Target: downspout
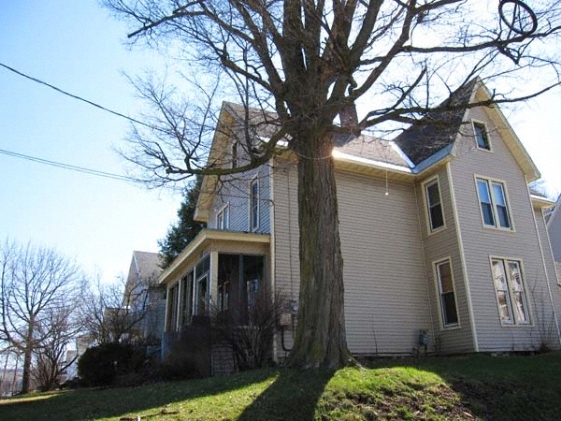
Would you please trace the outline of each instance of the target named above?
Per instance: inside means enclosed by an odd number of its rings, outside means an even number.
[[[421,248],[423,256],[423,264],[425,271],[425,275],[427,278],[426,288],[427,292],[427,296],[429,307],[429,312],[431,324],[431,329],[433,340],[433,349],[435,348],[435,344],[436,336],[434,325],[434,320],[432,304],[430,296],[431,296],[427,269],[427,264],[425,247],[424,240],[422,234],[421,211],[425,212],[424,211],[424,206],[423,209],[419,209],[419,203],[417,191],[417,184],[415,181],[414,187],[416,207],[417,207],[417,212],[419,229],[419,233],[421,237],[422,244]]]

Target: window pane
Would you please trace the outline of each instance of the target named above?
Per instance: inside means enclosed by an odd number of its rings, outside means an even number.
[[[504,291],[497,291],[497,296],[499,305],[499,309],[500,317],[502,321],[511,321],[508,299],[507,293]]]
[[[445,325],[458,323],[458,319],[457,315],[455,299],[454,292],[450,292],[442,295],[443,308],[444,316],[444,323]]]
[[[481,202],[490,203],[491,203],[489,191],[488,184],[486,181],[482,180],[478,180],[477,182],[479,197]]]
[[[493,198],[495,202],[496,206],[498,220],[501,227],[506,228],[510,228],[511,225],[505,196],[504,191],[503,185],[499,183],[492,183],[493,194]]]
[[[477,185],[479,198],[481,205],[481,209],[485,225],[495,225],[491,199],[488,182],[484,180],[477,180]]]
[[[530,320],[527,312],[526,297],[523,284],[521,275],[520,266],[518,262],[514,261],[509,261],[508,264],[509,275],[510,285],[513,292],[514,304],[515,311],[516,317],[517,322],[526,323]]]
[[[505,228],[509,228],[511,227],[507,208],[502,206],[497,206],[497,213],[499,224],[501,227]]]
[[[441,307],[443,324],[446,325],[454,324],[458,323],[458,317],[456,308],[454,288],[450,262],[447,261],[437,265],[438,278],[441,298]]]
[[[494,284],[498,301],[499,311],[501,321],[512,321],[510,306],[511,308],[508,290],[508,286],[506,276],[504,264],[502,260],[492,260],[492,269],[494,281]]]
[[[433,183],[427,186],[427,193],[429,205],[430,206],[440,203],[439,191],[437,182],[433,182]]]
[[[497,205],[506,206],[506,204],[503,187],[501,184],[496,183],[492,183],[494,198]]]
[[[250,225],[251,229],[256,229],[259,225],[259,185],[257,180],[252,181],[250,188]]]
[[[478,147],[484,149],[489,150],[490,148],[488,138],[486,131],[485,125],[477,123],[474,123],[474,127],[475,135]]]
[[[440,227],[444,225],[443,215],[442,211],[442,207],[440,205],[436,205],[430,209],[431,230],[432,229],[433,230]]]
[[[431,230],[434,230],[444,225],[443,211],[440,200],[440,195],[437,181],[435,181],[430,184],[426,186],[427,205],[428,205]]]
[[[453,285],[452,281],[451,268],[450,264],[447,262],[439,265],[439,272],[441,288],[441,292],[445,293],[448,292],[453,291]]]
[[[494,219],[492,210],[492,206],[490,204],[481,202],[481,208],[484,220],[485,225],[490,225],[494,226]]]

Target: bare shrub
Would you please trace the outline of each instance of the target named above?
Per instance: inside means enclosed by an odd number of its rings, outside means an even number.
[[[236,311],[232,309],[220,312],[214,311],[211,318],[214,342],[225,344],[231,348],[234,355],[237,368],[243,370],[265,367],[272,364],[272,349],[275,332],[279,322],[280,316],[287,307],[286,297],[282,293],[271,294],[269,289],[263,288],[256,295],[254,301],[245,308]]]

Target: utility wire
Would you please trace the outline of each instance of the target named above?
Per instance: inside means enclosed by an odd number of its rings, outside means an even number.
[[[0,154],[27,160],[38,163],[52,166],[73,171],[79,172],[106,178],[129,182],[138,182],[139,180],[129,177],[97,170],[54,161],[47,160],[45,159],[23,154],[7,150],[0,149]]]
[[[83,102],[114,115],[128,120],[134,123],[142,125],[150,128],[158,130],[157,128],[151,125],[116,111],[112,110],[101,105],[74,94],[70,93],[59,88],[53,85],[41,80],[26,74],[11,67],[5,64],[0,62],[0,66],[14,73],[27,79],[40,84],[48,87],[62,94]]]

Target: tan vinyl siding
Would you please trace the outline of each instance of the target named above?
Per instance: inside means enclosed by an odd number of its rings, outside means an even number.
[[[458,241],[458,234],[454,215],[450,183],[448,179],[446,168],[442,168],[439,172],[421,180],[417,187],[418,205],[418,210],[424,249],[426,273],[430,294],[435,350],[444,354],[470,352],[474,351],[473,341],[465,282],[462,268],[462,263]],[[450,257],[459,321],[459,327],[443,328],[440,317],[441,312],[440,299],[433,267],[434,263]],[[440,186],[441,198],[446,225],[445,229],[429,234],[427,210],[424,183],[429,182],[437,177]]]
[[[409,354],[417,346],[419,330],[430,330],[431,324],[428,301],[427,283],[424,273],[424,265],[416,206],[414,186],[389,182],[389,195],[385,195],[385,180],[339,172],[336,177],[339,201],[340,230],[344,263],[345,295],[345,311],[348,346],[352,352],[359,354]]]
[[[389,195],[385,196],[385,181],[339,171],[336,175],[339,200],[340,230],[344,263],[346,328],[349,348],[353,353],[370,355],[381,354],[410,354],[416,346],[420,329],[432,330],[428,301],[427,282],[418,221],[414,186],[389,182]],[[275,223],[276,287],[292,298],[297,299],[299,288],[297,181],[296,167],[277,165],[274,174],[275,208]],[[291,332],[285,332],[285,346],[291,346]]]
[[[545,304],[540,304],[541,297],[548,295],[546,279],[538,235],[534,221],[532,208],[524,174],[501,138],[498,130],[494,127],[483,108],[475,108],[468,113],[469,117],[487,123],[492,152],[484,151],[476,148],[472,133],[463,137],[456,146],[456,158],[451,164],[458,214],[460,219],[467,271],[469,278],[475,323],[480,351],[506,351],[534,349],[540,342],[537,320],[542,308],[551,314],[551,304],[545,300]],[[490,263],[490,257],[496,257],[516,260],[521,262],[530,309],[531,326],[502,326],[500,322]],[[500,181],[504,183],[513,230],[503,230],[484,227],[476,187],[475,175]],[[464,126],[463,131],[468,130],[469,126]]]
[[[297,171],[295,166],[283,160],[276,160],[273,166],[273,178],[275,202],[273,207],[275,232],[273,238],[274,242],[273,246],[275,257],[275,287],[277,292],[286,297],[287,300],[298,300],[299,290],[299,239],[298,216],[297,185]],[[292,349],[294,330],[288,328],[284,333],[284,342],[286,349]],[[287,355],[282,348],[281,338],[279,333],[277,347],[280,357]]]

